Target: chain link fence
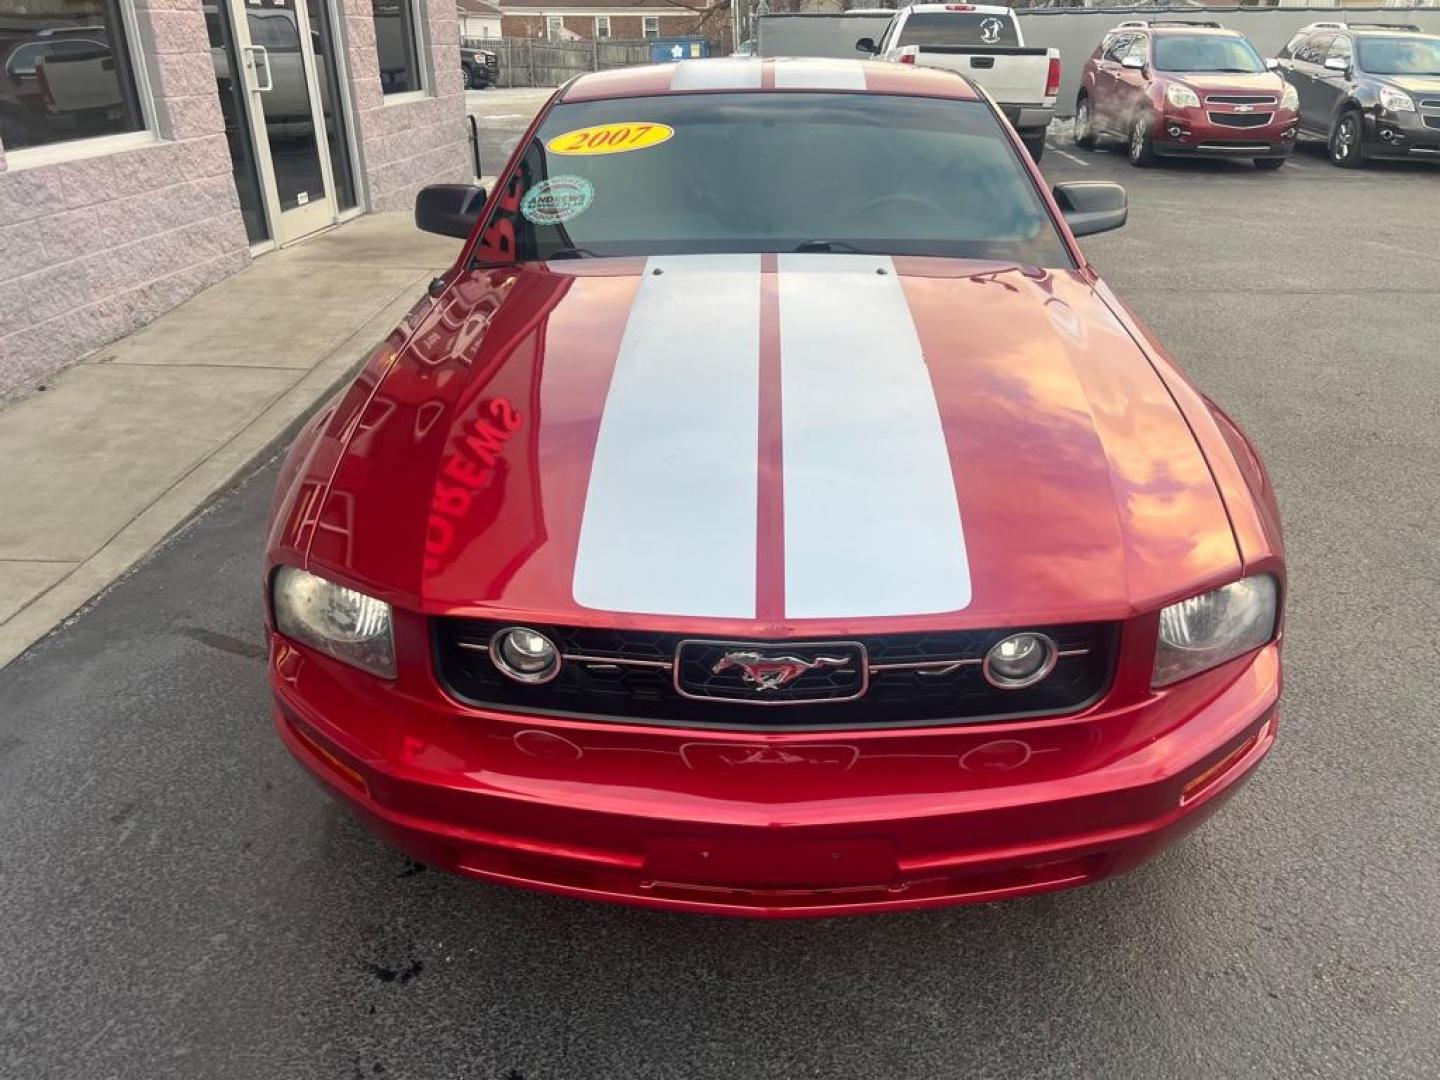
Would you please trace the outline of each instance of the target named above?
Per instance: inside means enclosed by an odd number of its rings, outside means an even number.
[[[651,42],[647,40],[625,41],[606,40],[552,41],[541,39],[492,38],[486,39],[462,38],[462,47],[491,50],[498,55],[498,87],[551,87],[559,85],[576,75],[588,72],[650,63]]]

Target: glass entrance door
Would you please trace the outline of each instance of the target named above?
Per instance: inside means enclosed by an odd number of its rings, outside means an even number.
[[[248,92],[248,118],[273,239],[282,246],[335,222],[337,205],[327,128],[344,139],[334,114],[335,93],[323,101],[317,76],[316,53],[329,57],[321,27],[312,26],[312,11],[324,18],[323,5],[299,0],[223,0],[229,4],[244,84]],[[337,151],[348,156],[348,147],[341,145]]]

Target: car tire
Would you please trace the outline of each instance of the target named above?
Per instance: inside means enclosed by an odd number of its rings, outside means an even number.
[[[464,81],[465,89],[470,90],[477,90],[481,88],[478,77],[474,70],[467,67],[464,71]]]
[[[1149,112],[1143,112],[1136,117],[1131,126],[1128,141],[1128,155],[1131,165],[1137,167],[1145,167],[1154,163],[1156,159],[1153,147],[1153,118]]]
[[[1023,137],[1022,141],[1032,160],[1038,165],[1042,158],[1045,146],[1045,137],[1043,131],[1039,136],[1029,137]]]
[[[1342,113],[1335,123],[1328,141],[1328,152],[1331,163],[1342,168],[1357,168],[1364,165],[1367,155],[1363,139],[1364,129],[1363,120],[1358,110],[1350,109]]]
[[[1090,150],[1095,146],[1096,138],[1093,126],[1093,119],[1088,95],[1081,95],[1077,101],[1073,133],[1073,141],[1078,148]]]
[[[1253,159],[1253,164],[1257,169],[1266,170],[1273,170],[1278,169],[1285,164],[1288,159],[1287,157],[1267,157]]]

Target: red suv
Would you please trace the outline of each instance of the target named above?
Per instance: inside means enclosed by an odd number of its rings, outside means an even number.
[[[1132,165],[1145,166],[1158,156],[1251,157],[1258,168],[1272,169],[1284,164],[1295,144],[1299,103],[1295,88],[1269,67],[1246,37],[1215,22],[1170,21],[1124,21],[1108,33],[1084,66],[1076,107],[1074,139],[1081,148],[1090,148],[1100,136],[1112,135],[1126,140]]]

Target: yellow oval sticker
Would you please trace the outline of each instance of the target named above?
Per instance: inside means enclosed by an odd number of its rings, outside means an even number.
[[[667,125],[649,122],[619,122],[577,129],[552,138],[546,145],[551,153],[563,155],[604,155],[621,153],[654,147],[667,141],[674,136],[674,129]]]

